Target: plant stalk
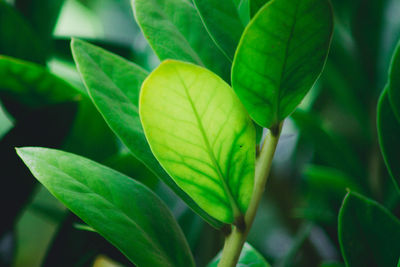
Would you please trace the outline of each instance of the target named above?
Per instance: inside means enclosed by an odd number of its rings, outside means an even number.
[[[245,225],[244,229],[241,229],[236,226],[232,226],[232,232],[226,237],[222,254],[218,267],[235,267],[239,259],[242,248],[245,242],[253,222],[260,202],[262,198],[270,171],[272,162],[279,139],[283,122],[277,127],[276,131],[272,130],[269,131],[266,137],[259,157],[256,164],[254,187],[251,201],[250,203],[244,219]]]

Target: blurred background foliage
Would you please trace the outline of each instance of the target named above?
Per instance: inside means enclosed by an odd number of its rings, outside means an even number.
[[[223,236],[204,222],[188,208],[123,147],[105,123],[89,99],[73,63],[69,45],[72,36],[89,41],[133,61],[151,71],[159,62],[147,43],[135,21],[129,0],[0,0],[0,164],[1,172],[0,201],[2,214],[0,222],[0,266],[131,266],[124,256],[70,213],[41,186],[35,180],[17,156],[13,147],[26,146],[41,146],[58,148],[82,155],[112,167],[142,182],[157,192],[170,208],[184,231],[199,266],[204,266],[222,248]],[[338,211],[348,188],[377,201],[400,218],[400,202],[384,164],[378,145],[376,129],[376,107],[379,96],[386,83],[391,55],[400,36],[400,0],[332,0],[335,11],[335,31],[330,55],[322,76],[299,108],[286,122],[264,198],[249,237],[249,242],[274,266],[344,266],[338,241]]]

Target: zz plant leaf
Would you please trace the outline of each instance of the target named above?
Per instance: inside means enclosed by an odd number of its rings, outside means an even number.
[[[139,109],[141,119],[147,139],[154,154],[161,164],[179,186],[199,204],[204,210],[217,219],[226,223],[233,223],[244,214],[248,206],[253,189],[255,154],[255,131],[254,126],[243,106],[230,87],[226,83],[213,73],[201,67],[192,64],[170,60],[164,62],[155,70],[151,73],[142,86]]]
[[[196,212],[208,222],[215,227],[219,227],[223,224],[212,218],[205,212],[183,191],[179,188],[159,164],[152,153],[145,137],[139,116],[138,104],[140,87],[148,73],[140,67],[120,57],[95,46],[79,40],[73,40],[71,45],[74,59],[87,89],[92,100],[110,127],[136,158],[141,161],[161,179],[183,200]]]
[[[229,82],[230,70],[230,62],[214,43],[205,28],[191,0],[135,0],[133,3],[136,19],[150,45],[161,60],[169,59],[173,59],[191,62],[210,69],[222,77]]]
[[[347,266],[356,267],[373,266],[388,267],[395,266],[398,260],[400,248],[400,221],[385,208],[376,202],[366,198],[356,193],[350,192],[345,199],[339,213],[339,240],[343,256]]]
[[[97,232],[114,245],[134,263],[139,266],[160,266],[179,267],[194,266],[192,255],[182,232],[170,211],[157,196],[144,186],[132,179],[120,173],[85,158],[66,152],[42,148],[28,147],[18,149],[17,152],[36,178],[59,200]]]
[[[275,127],[291,113],[301,101],[313,85],[320,74],[326,60],[331,40],[333,28],[333,17],[331,5],[329,0],[273,0],[266,4],[254,17],[244,31],[235,55],[232,72],[232,85],[241,100],[252,118],[260,125],[268,128]]]

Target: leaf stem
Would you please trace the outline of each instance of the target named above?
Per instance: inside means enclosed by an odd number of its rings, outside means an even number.
[[[217,267],[235,267],[239,259],[240,254],[253,222],[260,202],[262,198],[266,183],[271,169],[272,161],[279,139],[283,123],[281,123],[275,130],[271,128],[266,137],[262,148],[261,153],[256,165],[254,186],[252,198],[245,216],[245,225],[244,229],[241,229],[236,226],[232,226],[232,232],[226,237],[221,259]]]

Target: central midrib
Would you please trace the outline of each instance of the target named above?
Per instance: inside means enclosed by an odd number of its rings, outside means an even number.
[[[197,123],[205,144],[206,145],[206,149],[209,155],[220,180],[227,195],[233,211],[233,214],[234,218],[235,218],[241,214],[238,204],[234,198],[232,193],[228,185],[225,180],[219,165],[218,164],[215,156],[212,150],[204,128],[199,115],[192,99],[190,95],[187,87],[186,84],[183,79],[182,79],[178,70],[176,70],[176,71],[185,91],[185,93],[191,106],[191,107],[196,118]]]

